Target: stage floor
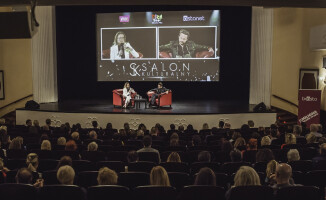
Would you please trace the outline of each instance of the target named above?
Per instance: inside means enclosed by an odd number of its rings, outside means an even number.
[[[112,101],[108,100],[71,100],[63,102],[49,103],[40,104],[40,108],[36,111],[55,112],[82,113],[113,113],[154,114],[223,114],[246,113],[253,113],[253,109],[255,105],[250,105],[246,103],[234,101],[189,101],[173,101],[172,108],[168,107],[164,107],[159,109],[155,109],[151,108],[145,109],[145,104],[141,102],[140,109],[132,108],[124,109],[116,107],[116,108],[112,105]],[[26,109],[22,108],[21,111]]]

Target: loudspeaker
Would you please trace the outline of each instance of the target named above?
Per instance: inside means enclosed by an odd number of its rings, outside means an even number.
[[[25,105],[25,109],[32,110],[39,109],[40,107],[40,105],[36,102],[33,100],[29,100],[31,101],[27,101]]]
[[[0,39],[14,39],[27,38],[31,38],[37,31],[36,27],[32,26],[31,15],[26,11],[20,11],[18,12],[0,12]]]
[[[262,102],[258,104],[253,108],[254,113],[255,112],[266,112],[267,108],[265,104]]]

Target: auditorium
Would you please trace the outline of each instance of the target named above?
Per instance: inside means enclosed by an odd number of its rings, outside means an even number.
[[[326,2],[318,0],[264,0],[166,1],[132,0],[119,1],[109,0],[0,0],[0,200],[100,200],[113,199],[128,200],[133,199],[153,200],[244,200],[251,199],[282,200],[300,199],[321,200],[326,198],[326,74]]]

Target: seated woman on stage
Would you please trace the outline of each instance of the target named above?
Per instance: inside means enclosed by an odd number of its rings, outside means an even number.
[[[128,82],[127,81],[124,85],[123,92],[123,98],[125,98],[125,103],[123,107],[124,108],[126,108],[130,102],[132,97],[131,96],[132,93],[135,93],[134,89],[130,87],[130,83]]]
[[[150,105],[154,106],[153,105],[155,104],[156,98],[158,98],[159,95],[164,93],[168,94],[169,89],[168,89],[164,87],[163,86],[162,82],[159,82],[158,85],[158,87],[154,89],[152,89],[149,91],[147,92],[153,92],[153,91],[156,93],[151,96]]]

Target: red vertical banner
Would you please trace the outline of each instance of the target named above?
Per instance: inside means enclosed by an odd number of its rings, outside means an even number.
[[[298,124],[305,122],[309,128],[310,124],[319,124],[320,122],[320,115],[321,95],[321,90],[310,90],[304,89],[306,90],[299,90],[299,96],[298,94],[299,99],[298,112]]]

